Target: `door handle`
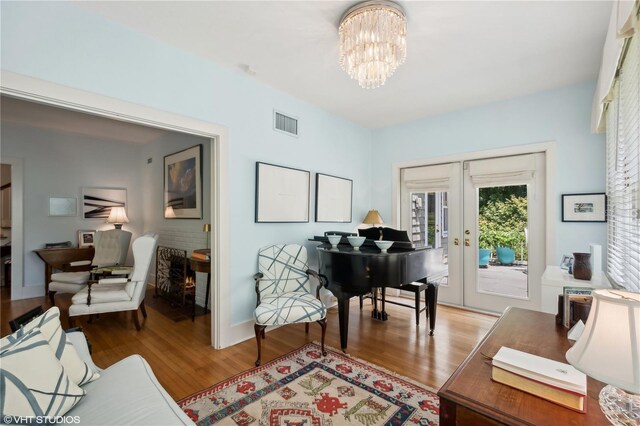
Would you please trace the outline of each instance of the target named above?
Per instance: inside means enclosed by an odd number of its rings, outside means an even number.
[[[465,246],[469,247],[470,245],[470,241],[467,237],[464,241]]]
[[[459,245],[459,238],[454,238],[454,245],[457,246]]]
[[[465,230],[465,235],[470,235],[470,230]]]

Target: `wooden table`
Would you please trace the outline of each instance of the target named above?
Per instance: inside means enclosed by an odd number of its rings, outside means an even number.
[[[34,251],[45,263],[44,279],[45,281],[45,292],[48,292],[48,286],[51,281],[51,276],[54,268],[66,272],[86,271],[90,269],[90,265],[75,267],[69,266],[69,263],[75,261],[92,260],[94,256],[94,247],[84,247],[82,248],[61,248],[39,249]]]
[[[438,392],[440,399],[440,425],[494,425],[498,424],[521,425],[608,425],[609,423],[599,407],[599,392],[604,384],[589,377],[587,379],[587,390],[588,398],[586,415],[491,380],[491,364],[482,355],[495,356],[501,345],[566,363],[565,352],[574,344],[566,338],[567,329],[555,324],[555,315],[517,308],[509,308]]]
[[[207,273],[207,282],[205,299],[204,312],[207,313],[209,298],[210,286],[211,260],[204,260],[190,257],[190,265],[192,270],[196,272]],[[198,249],[192,251],[203,254],[210,256],[210,249]],[[195,298],[194,300],[194,309],[195,307]]]

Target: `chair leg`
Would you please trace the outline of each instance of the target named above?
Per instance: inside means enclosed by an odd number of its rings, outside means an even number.
[[[52,306],[55,306],[55,296],[56,292],[54,291],[49,291],[48,294],[48,296],[50,300]]]
[[[255,367],[260,366],[261,362],[261,340],[265,338],[264,337],[266,326],[262,325],[255,323],[254,328],[256,339],[258,352],[258,356],[256,361],[255,363]]]
[[[144,302],[143,300],[140,305],[140,308],[143,318],[147,318],[147,314]]]
[[[140,331],[141,329],[137,313],[137,309],[131,311],[131,316],[135,327],[137,331]]]
[[[359,297],[359,305],[361,311],[363,308],[363,297],[365,296],[361,295]]]
[[[309,332],[309,323],[307,323],[309,322],[305,323],[305,334],[308,334]]]
[[[327,354],[324,343],[325,343],[326,327],[326,317],[322,319],[317,321],[320,325],[322,329],[321,342],[321,348],[323,356],[326,356]]]
[[[74,328],[76,325],[75,318],[70,316],[68,320],[69,326],[69,328]]]

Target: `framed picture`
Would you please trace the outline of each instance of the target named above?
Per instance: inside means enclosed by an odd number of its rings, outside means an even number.
[[[94,242],[95,230],[79,230],[78,233],[78,246],[82,248],[83,247],[88,247],[93,246]]]
[[[560,268],[564,270],[568,270],[573,262],[573,256],[567,255],[563,255],[560,265]]]
[[[606,197],[605,193],[587,193],[583,194],[562,194],[562,222],[606,222]]]
[[[316,189],[315,222],[352,222],[352,192],[353,184],[352,180],[324,174],[316,173]]]
[[[587,302],[592,299],[592,295],[593,289],[586,287],[563,287],[563,325],[567,328],[571,328],[571,319],[572,315],[571,306],[571,302],[574,301]]]
[[[68,217],[77,216],[77,198],[73,197],[49,197],[49,217]]]
[[[255,223],[261,223],[278,222],[282,223],[299,222],[309,222],[309,210],[310,172],[308,171],[259,162],[256,162]]]
[[[202,151],[204,147],[200,144],[178,152],[168,155],[164,157],[164,201],[163,210],[165,219],[202,219]]]
[[[99,188],[87,187],[83,189],[83,217],[86,219],[91,219],[98,218],[106,220],[109,216],[112,207],[124,207],[126,211],[126,204],[127,194],[126,189],[116,188]]]

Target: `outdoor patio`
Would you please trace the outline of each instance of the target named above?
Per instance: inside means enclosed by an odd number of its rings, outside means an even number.
[[[478,286],[479,290],[500,295],[519,297],[523,298],[527,297],[527,265],[520,265],[504,266],[497,264],[490,264],[485,268],[479,268],[478,273],[478,277],[479,281]]]

